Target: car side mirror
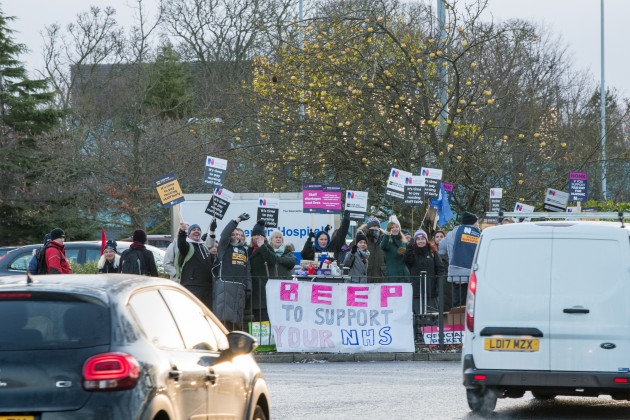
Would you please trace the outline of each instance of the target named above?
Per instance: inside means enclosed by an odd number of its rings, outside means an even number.
[[[242,355],[251,353],[258,345],[257,340],[251,335],[242,331],[231,331],[227,336],[228,341],[229,345],[229,351],[234,355]]]

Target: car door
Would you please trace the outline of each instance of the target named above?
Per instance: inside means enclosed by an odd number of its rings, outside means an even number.
[[[129,305],[136,319],[149,340],[165,357],[169,365],[155,370],[164,373],[163,381],[167,386],[169,396],[178,413],[178,418],[201,420],[207,418],[208,404],[208,394],[207,369],[199,364],[199,354],[186,348],[178,328],[168,307],[157,289],[153,289],[134,294],[130,299]]]
[[[597,371],[606,372],[629,371],[630,365],[627,356],[630,352],[630,303],[629,299],[630,281],[627,231],[617,228],[612,232],[617,238],[609,236],[593,226],[555,228],[553,245],[552,296],[550,308],[551,358],[551,369],[562,371]]]
[[[214,329],[210,319],[205,314],[206,309],[188,296],[177,290],[162,290],[162,292],[178,324],[187,349],[198,357],[198,363],[207,369],[207,380],[209,384],[209,404],[208,419],[242,419],[245,415],[248,391],[248,382],[244,370],[238,365],[237,360],[221,360],[220,343],[226,348],[227,340],[218,328]],[[222,334],[218,341],[217,334]]]

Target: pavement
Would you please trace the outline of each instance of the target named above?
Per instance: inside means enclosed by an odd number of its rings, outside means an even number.
[[[375,352],[373,353],[254,353],[255,360],[259,363],[307,363],[330,362],[348,362],[403,361],[461,361],[461,352],[434,352],[412,353],[379,353]]]

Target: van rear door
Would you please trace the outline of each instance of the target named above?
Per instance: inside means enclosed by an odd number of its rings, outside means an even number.
[[[591,371],[616,372],[630,369],[630,360],[627,356],[630,352],[630,256],[628,231],[620,227],[582,226],[556,227],[554,231],[550,313],[551,357],[551,369],[559,371]]]
[[[475,306],[475,333],[471,343],[476,365],[478,369],[504,369],[517,370],[525,367],[534,370],[548,370],[550,357],[548,340],[549,332],[550,283],[551,261],[551,229],[541,228],[507,236],[499,235],[500,231],[490,232],[481,241],[476,264],[477,290]],[[510,340],[525,340],[530,348],[515,349],[509,346]],[[543,336],[533,337],[522,333],[526,331],[539,331]]]

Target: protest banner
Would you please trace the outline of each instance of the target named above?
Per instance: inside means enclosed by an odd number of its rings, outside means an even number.
[[[442,175],[443,174],[441,169],[421,167],[421,176],[425,176],[425,194],[427,198],[439,198],[441,181]]]
[[[170,173],[165,176],[154,180],[155,185],[163,207],[168,208],[185,201],[183,193],[175,175],[176,174]]]
[[[222,187],[224,184],[226,176],[227,160],[209,156],[206,156],[206,164],[204,174],[204,183],[212,186],[213,187]]]
[[[364,284],[342,283],[323,283],[304,281],[274,280],[270,279],[266,286],[268,311],[277,351],[282,352],[321,352],[344,353],[367,352],[415,352],[412,307],[412,284],[402,283]]]
[[[206,209],[205,213],[210,215],[220,220],[222,220],[231,202],[233,197],[233,193],[227,189],[221,188],[215,188],[214,192]]]
[[[385,195],[390,197],[398,201],[404,201],[404,196],[405,186],[411,179],[412,175],[410,172],[402,171],[393,167],[390,172],[386,188]]]
[[[588,174],[584,172],[569,172],[569,201],[586,202],[588,198],[587,188],[588,180]]]
[[[280,201],[278,198],[266,197],[262,197],[258,199],[257,220],[264,219],[266,228],[278,228],[279,209],[279,205]]]
[[[303,184],[303,212],[307,213],[332,214],[341,212],[341,186],[336,184],[307,183],[309,184]]]
[[[550,188],[548,188],[546,192],[545,198],[543,204],[543,208],[548,211],[557,212],[564,212],[567,206],[569,197],[568,193]]]
[[[344,210],[350,211],[350,219],[362,223],[365,219],[367,213],[368,197],[368,192],[362,191],[355,191],[347,190],[346,193],[345,206]]]
[[[421,176],[412,176],[410,180],[405,183],[404,192],[404,203],[410,206],[420,206],[424,204],[425,188],[425,177]]]

